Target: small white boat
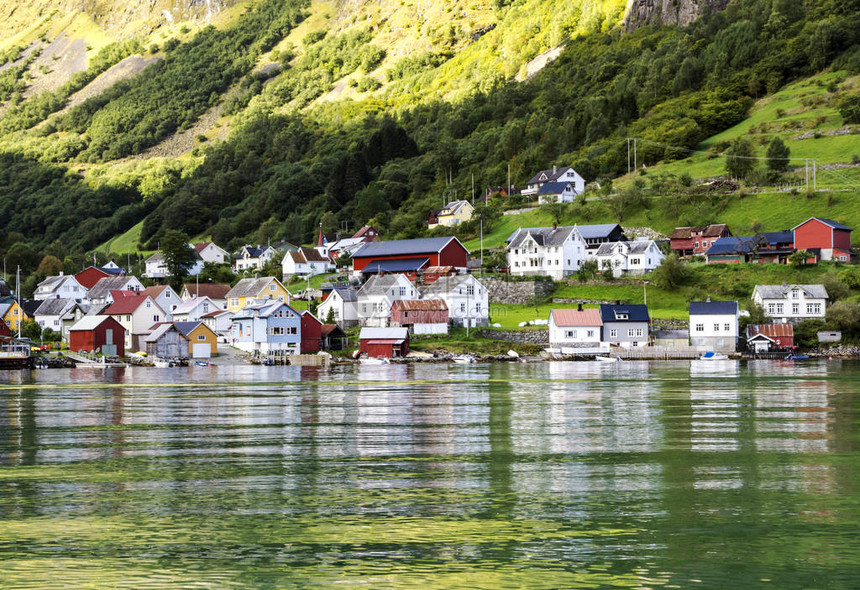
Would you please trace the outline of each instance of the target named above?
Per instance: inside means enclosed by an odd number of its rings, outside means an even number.
[[[163,368],[174,367],[175,365],[174,361],[166,359],[161,359],[155,358],[157,359],[153,359],[154,366],[158,368]]]
[[[472,364],[477,363],[476,359],[469,355],[459,355],[452,358],[453,362],[460,364]]]
[[[724,360],[729,360],[729,356],[721,353],[709,352],[704,352],[699,358],[699,360],[715,361]]]
[[[615,363],[621,361],[620,357],[616,356],[595,356],[595,360],[606,363]]]
[[[363,365],[385,365],[390,364],[390,361],[386,358],[365,357],[360,359],[360,363]]]

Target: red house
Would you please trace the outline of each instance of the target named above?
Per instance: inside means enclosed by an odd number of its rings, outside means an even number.
[[[301,311],[301,331],[300,354],[306,354],[319,352],[322,335],[322,322],[308,311]]]
[[[746,331],[748,348],[754,352],[765,352],[777,349],[792,349],[794,346],[793,324],[789,323],[748,325]]]
[[[377,241],[366,243],[353,253],[353,268],[355,272],[365,271],[370,272],[386,272],[388,264],[394,261],[412,261],[416,266],[415,270],[427,266],[451,266],[459,268],[466,268],[469,252],[456,237],[442,237],[405,240]]]
[[[704,255],[717,239],[725,237],[733,236],[726,224],[713,224],[708,226],[677,227],[670,236],[670,249],[677,252],[679,256]]]
[[[10,329],[1,317],[0,320],[0,338],[12,338],[12,333]]]
[[[379,232],[371,226],[366,225],[359,229],[354,235],[350,236],[354,239],[363,238],[365,242],[372,242],[379,236]]]
[[[828,260],[853,261],[855,256],[851,251],[851,228],[837,222],[827,219],[813,217],[793,228],[794,236],[794,247],[798,250],[806,250],[818,255],[819,260]]]
[[[85,316],[69,329],[69,342],[70,350],[74,351],[101,352],[108,355],[125,356],[124,348],[125,330],[115,319],[105,315],[97,315],[95,316]]]
[[[359,337],[360,341],[359,352],[373,358],[390,358],[407,356],[409,349],[409,336],[407,328],[370,328],[366,327],[361,329]]]
[[[397,300],[392,303],[390,314],[390,323],[397,327],[407,327],[412,334],[424,334],[447,333],[449,317],[448,308],[443,300]]]

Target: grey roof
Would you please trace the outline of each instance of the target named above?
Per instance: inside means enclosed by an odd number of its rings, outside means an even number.
[[[173,329],[175,329],[181,336],[187,340],[189,338],[174,326],[174,324],[168,323],[161,324],[146,337],[144,340],[146,343],[155,342],[160,338],[167,332]]]
[[[35,313],[36,315],[47,316],[58,316],[64,313],[76,303],[74,299],[64,298],[43,300]]]
[[[275,280],[275,277],[263,277],[261,278],[252,278],[242,279],[226,294],[225,298],[251,297],[255,297],[260,294],[270,281]]]
[[[0,278],[0,298],[10,296],[13,294],[12,291],[4,279]]]
[[[654,242],[651,240],[636,240],[629,242],[605,242],[600,245],[596,253],[597,256],[608,256],[612,254],[615,247],[619,244],[624,244],[626,247],[626,253],[631,254],[644,254]]]
[[[160,252],[156,252],[149,257],[143,262],[148,263],[150,263],[163,262],[164,258],[162,253]]]
[[[128,283],[134,277],[126,276],[121,276],[117,277],[105,277],[99,280],[88,293],[88,299],[103,299],[107,297],[112,290],[124,290]]]
[[[515,248],[519,246],[530,236],[541,246],[559,246],[563,244],[577,228],[574,226],[562,226],[554,229],[552,227],[540,228],[529,228],[518,231],[510,242],[508,248]]]
[[[558,167],[554,169],[543,170],[539,172],[526,183],[529,184],[535,184],[543,182],[554,182],[562,175],[572,168],[568,167]]]
[[[22,300],[18,303],[22,309],[27,316],[32,317],[34,316],[36,311],[39,307],[41,305],[41,301],[37,300]]]
[[[365,268],[361,270],[361,274],[371,274],[383,272],[390,273],[416,272],[429,263],[429,258],[423,258],[396,259],[388,260],[382,260],[370,262]]]
[[[53,291],[60,287],[70,276],[62,275],[60,276],[54,276],[48,277],[42,281],[37,285],[37,290],[49,290]]]
[[[760,238],[756,236],[747,236],[745,237],[725,237],[716,239],[706,252],[706,256],[730,254],[750,254],[754,252],[759,243]]]
[[[619,232],[623,233],[623,228],[618,224],[599,224],[595,225],[578,225],[577,228],[584,239],[608,238],[617,228]]]
[[[452,241],[460,242],[454,237],[439,237],[435,238],[424,238],[404,240],[380,241],[375,241],[366,243],[353,253],[353,258],[381,256],[426,254],[439,252]]]
[[[189,321],[187,322],[174,322],[173,324],[176,329],[180,331],[184,336],[188,337],[190,333],[200,325],[205,325],[202,321]]]
[[[357,290],[349,287],[336,287],[332,290],[332,294],[336,292],[345,302],[352,302],[357,301]]]
[[[391,288],[401,284],[399,278],[404,275],[391,274],[389,275],[372,275],[365,284],[358,290],[358,294],[362,296],[383,295]]]
[[[400,340],[408,338],[408,328],[397,327],[379,328],[363,327],[360,332],[359,339],[375,339],[384,340],[393,339]]]
[[[12,301],[8,302],[6,302],[0,303],[0,318],[6,314],[6,313],[12,305]]]
[[[473,275],[463,274],[441,277],[423,289],[423,296],[428,298],[432,295],[442,295],[457,289],[463,282],[468,280]],[[476,283],[481,284],[478,280],[474,279]]]
[[[824,286],[820,284],[798,284],[796,285],[756,285],[753,292],[758,291],[763,299],[784,299],[793,288],[798,287],[802,289],[809,298],[820,298],[827,299],[828,295]]]
[[[729,315],[738,313],[738,301],[713,301],[695,302],[690,302],[689,309],[690,315]]]

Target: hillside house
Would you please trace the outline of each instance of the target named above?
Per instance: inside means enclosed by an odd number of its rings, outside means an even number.
[[[260,270],[270,260],[279,252],[274,247],[268,246],[256,246],[244,245],[234,257],[233,266],[234,272],[239,273],[246,271]]]
[[[87,300],[92,306],[97,308],[112,304],[114,300],[111,293],[115,291],[127,291],[142,292],[144,288],[141,282],[135,276],[118,276],[114,277],[107,277],[99,280],[87,293]]]
[[[767,263],[788,264],[790,255],[795,251],[794,244],[794,235],[792,231],[785,230],[778,232],[761,232],[756,235],[758,239],[756,251],[756,257],[758,262]]]
[[[193,247],[204,264],[207,263],[222,264],[230,261],[230,256],[228,252],[214,243],[212,242],[204,242],[193,245]]]
[[[521,194],[528,197],[539,193],[541,187],[548,183],[568,183],[572,184],[575,194],[580,194],[584,192],[585,188],[585,180],[572,167],[563,167],[559,168],[554,166],[552,170],[543,170],[539,172],[527,182],[527,187],[521,191]]]
[[[145,288],[142,293],[151,297],[165,313],[164,321],[172,321],[172,313],[182,302],[177,293],[169,285],[158,285]]]
[[[288,277],[297,276],[313,276],[334,271],[334,264],[326,257],[315,249],[311,248],[302,247],[295,251],[287,252],[282,261],[282,271],[285,281]]]
[[[447,306],[444,301],[436,299],[422,299],[420,300],[399,300],[393,302],[390,312],[390,324],[394,327],[404,327],[408,329],[410,334],[448,334],[449,315]]]
[[[616,277],[624,275],[639,275],[656,269],[666,257],[653,240],[636,240],[627,242],[608,242],[600,245],[595,255],[599,269],[610,272]]]
[[[726,237],[716,239],[705,253],[706,262],[709,264],[720,263],[741,263],[750,262],[756,259],[760,239],[756,236],[748,236],[744,237]]]
[[[704,255],[710,247],[717,239],[733,236],[727,225],[723,224],[711,224],[713,225],[702,226],[680,227],[676,228],[670,236],[670,249],[675,252],[681,257],[687,257],[695,255]]]
[[[197,297],[207,297],[217,306],[222,309],[226,309],[227,305],[227,294],[231,289],[230,284],[224,283],[213,283],[206,282],[202,283],[185,283],[180,293],[180,298],[184,301]]]
[[[812,217],[793,228],[794,236],[794,247],[799,250],[805,250],[815,254],[819,260],[836,260],[846,262],[854,261],[856,257],[851,250],[851,228],[832,220],[822,218]]]
[[[153,279],[164,279],[171,276],[164,257],[161,252],[157,252],[145,260],[145,270],[142,276]],[[191,276],[199,275],[203,269],[203,261],[195,249],[193,262],[191,266],[187,268],[186,273]]]
[[[577,191],[573,182],[548,182],[539,187],[538,194],[538,205],[554,203],[569,203],[573,202],[579,193]]]
[[[509,271],[513,276],[546,275],[558,280],[577,272],[585,261],[586,257],[587,245],[576,226],[558,227],[554,225],[550,228],[534,228],[517,230],[506,246]]]
[[[60,334],[63,341],[68,341],[68,332],[64,328],[64,318],[67,322],[71,319],[78,320],[85,315],[89,308],[88,306],[84,306],[74,299],[49,299],[41,302],[40,307],[36,310],[34,318],[43,330],[49,328],[53,331]],[[69,327],[75,322],[72,322],[65,327]]]
[[[701,351],[712,351],[726,353],[735,352],[737,348],[739,332],[738,327],[739,309],[737,301],[709,301],[691,302],[689,306],[690,345]]]
[[[204,296],[190,299],[183,301],[176,307],[172,311],[172,320],[175,322],[192,322],[199,321],[206,315],[215,311],[223,311],[223,308],[217,305],[208,297]]]
[[[432,229],[439,226],[450,227],[454,227],[472,219],[474,212],[474,208],[470,202],[466,200],[456,200],[449,203],[439,210],[431,212],[430,218],[428,221],[428,228]]]
[[[821,319],[825,318],[828,295],[824,286],[820,284],[785,284],[783,285],[756,285],[753,291],[752,298],[753,302],[763,307],[766,316],[778,321],[795,323],[807,319]]]

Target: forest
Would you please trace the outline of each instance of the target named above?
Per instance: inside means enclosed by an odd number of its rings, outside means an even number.
[[[24,146],[0,152],[0,226],[37,252],[58,239],[73,253],[86,252],[144,219],[139,249],[149,250],[166,230],[181,230],[193,236],[209,237],[228,248],[272,238],[307,244],[324,218],[327,229],[360,226],[369,221],[394,238],[423,235],[427,212],[448,195],[470,196],[473,176],[479,192],[506,183],[509,166],[515,186],[552,164],[571,165],[590,181],[605,181],[627,171],[626,137],[642,138],[639,160],[647,165],[679,158],[705,139],[745,119],[754,100],[782,88],[787,82],[828,69],[860,73],[860,0],[755,0],[731,3],[725,11],[708,12],[688,27],[643,27],[629,34],[615,28],[570,38],[559,57],[530,80],[475,80],[473,91],[455,100],[418,100],[427,77],[469,76],[452,70],[449,54],[415,55],[383,76],[397,82],[378,92],[378,66],[385,56],[367,30],[336,35],[319,32],[304,37],[299,55],[289,48],[281,52],[277,69],[251,73],[257,56],[271,49],[304,19],[304,5],[280,0],[267,0],[226,29],[204,28],[190,42],[159,48],[166,57],[143,73],[39,126],[63,102],[36,109],[27,100],[0,116],[0,131]],[[165,137],[187,128],[231,88],[237,89],[226,104],[236,127],[226,141],[196,146],[194,162],[158,167],[159,181],[144,187],[140,177],[92,185],[76,167],[139,154]],[[343,102],[316,100],[349,73],[360,93]],[[113,50],[99,68],[137,49],[131,44]]]

